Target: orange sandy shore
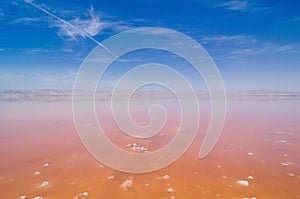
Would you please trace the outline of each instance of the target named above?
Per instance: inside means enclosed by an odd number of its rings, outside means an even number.
[[[72,118],[71,103],[4,103],[0,105],[1,112],[0,119],[0,199],[15,199],[24,194],[30,199],[36,196],[42,196],[46,199],[75,198],[81,193],[88,192],[88,197],[83,196],[79,198],[99,199],[112,198],[193,198],[235,198],[240,199],[253,197],[267,199],[300,199],[300,193],[300,122],[299,101],[278,101],[276,102],[229,102],[226,122],[221,136],[214,150],[204,159],[198,159],[197,154],[207,127],[208,115],[205,110],[198,135],[189,150],[177,161],[168,167],[158,171],[144,174],[132,174],[116,171],[100,163],[89,154],[81,143],[74,126]],[[153,138],[150,145],[145,140],[142,144],[147,146],[150,150],[167,143],[173,135],[166,132],[158,138]],[[130,142],[125,140],[113,125],[108,122],[106,126],[112,132],[110,137],[123,149]],[[133,177],[133,185],[126,191],[122,190],[121,183]],[[242,186],[237,183],[238,180],[246,180],[250,183],[248,187]],[[43,187],[39,186],[42,181],[49,181],[49,186]],[[171,179],[157,179],[165,175],[169,175]],[[166,192],[169,187],[174,189],[173,193]],[[40,171],[40,175],[34,175],[34,171]],[[44,163],[49,163],[49,167],[43,167]],[[109,180],[108,176],[114,176],[114,180]],[[173,119],[168,125],[177,120]],[[254,155],[248,155],[249,151]],[[248,179],[250,175],[254,179]]]

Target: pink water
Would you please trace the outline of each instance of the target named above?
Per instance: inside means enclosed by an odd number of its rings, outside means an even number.
[[[199,160],[197,154],[208,125],[208,109],[203,109],[200,128],[195,141],[187,152],[177,161],[168,167],[158,171],[145,174],[132,174],[116,171],[100,163],[91,156],[82,145],[74,126],[72,115],[71,103],[67,102],[63,103],[4,103],[0,105],[0,198],[7,199],[17,198],[22,195],[32,198],[39,195],[47,199],[74,198],[84,192],[89,192],[87,197],[81,196],[80,198],[193,198],[235,198],[240,199],[254,197],[268,199],[291,199],[300,198],[300,155],[300,120],[299,101],[247,102],[229,102],[225,126],[221,136],[213,151],[205,159]],[[148,141],[139,141],[140,144],[147,145],[154,150],[168,143],[173,136],[172,125],[178,122],[178,118],[169,116],[169,121],[166,128],[171,130]],[[104,126],[113,142],[125,150],[129,141],[118,130],[108,117]],[[121,183],[133,177],[133,185],[126,191],[122,190]],[[143,111],[135,113],[138,122],[142,123],[148,120]],[[249,187],[238,185],[237,180],[248,180]],[[49,181],[49,186],[43,187],[39,186],[42,181]],[[164,175],[169,175],[170,179],[158,179]],[[169,187],[174,189],[173,193],[166,192]],[[49,163],[49,167],[43,167],[43,163]],[[40,175],[34,175],[34,171],[40,171]],[[114,176],[114,180],[109,180],[108,176]],[[101,102],[98,107],[101,112]],[[250,175],[254,179],[249,179]]]

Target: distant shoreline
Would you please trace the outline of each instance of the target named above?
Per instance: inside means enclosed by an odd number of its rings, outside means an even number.
[[[41,102],[55,102],[72,101],[73,91],[71,90],[0,90],[0,102],[30,102],[34,101]],[[227,100],[240,101],[267,101],[290,100],[300,100],[300,92],[275,91],[261,90],[249,90],[247,91],[230,91],[226,92]],[[175,97],[172,93],[168,92],[160,91],[137,91],[129,98],[132,100],[154,100],[175,99]],[[97,90],[95,94],[95,101],[104,101],[111,100],[112,95],[112,91],[105,91]],[[197,91],[196,94],[199,100],[209,100],[210,96],[208,92],[204,91]],[[130,93],[124,92],[114,94],[118,100],[124,100],[128,99]],[[179,93],[185,99],[189,99],[192,94],[186,93]],[[78,93],[82,93],[82,100],[87,100],[89,99],[84,97],[87,96],[87,91],[81,91]],[[217,97],[219,93],[215,93]]]

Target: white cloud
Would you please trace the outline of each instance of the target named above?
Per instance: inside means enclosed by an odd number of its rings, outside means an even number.
[[[286,21],[287,23],[291,23],[300,21],[300,17],[295,17],[297,18],[293,18],[291,19]]]
[[[245,56],[258,55],[272,55],[280,53],[292,53],[299,52],[299,50],[297,50],[297,46],[295,45],[280,45],[272,43],[266,43],[268,44],[264,44],[264,45],[251,48],[238,49],[234,50],[231,54],[233,58]]]
[[[29,25],[33,25],[38,23],[38,24],[42,21],[44,21],[44,19],[40,17],[30,18],[32,17],[22,17],[24,18],[19,18],[14,20],[9,23],[14,24],[22,24]]]
[[[56,11],[56,13],[51,12],[49,8],[45,9],[45,6],[41,6],[35,3],[31,0],[24,0],[29,4],[42,12],[47,15],[46,21],[49,27],[54,27],[59,28],[58,32],[57,32],[59,36],[72,38],[77,41],[78,37],[88,38],[100,45],[102,44],[95,39],[94,40],[94,36],[98,35],[103,29],[113,29],[115,30],[124,28],[123,23],[119,21],[115,21],[111,22],[110,20],[103,21],[105,20],[101,19],[99,14],[95,12],[92,6],[88,12],[83,18],[83,16],[74,18],[73,16],[76,15],[76,12],[68,10],[64,10]],[[30,23],[38,20],[38,18],[22,18],[14,21],[14,23]],[[72,17],[72,20],[65,20],[59,16],[68,17]],[[46,19],[38,21],[41,22]]]
[[[150,61],[152,60],[148,59],[143,58],[145,59],[139,58],[141,59],[137,58],[133,58],[135,59],[117,59],[117,62],[127,63],[128,62],[143,62]]]
[[[7,80],[5,81],[10,80],[14,80],[18,79],[19,80],[24,78],[24,75],[17,74],[11,73],[1,73],[0,76],[0,80]]]
[[[174,34],[174,31],[169,29],[159,28],[155,28],[155,27],[151,29],[147,28],[144,28],[142,27],[134,31],[137,33],[145,34],[156,35]]]
[[[254,36],[242,35],[220,35],[216,36],[210,37],[205,37],[201,38],[201,43],[221,43],[228,42],[238,44],[251,44],[256,43],[256,40],[252,37]]]
[[[65,23],[62,23],[59,21],[54,25],[59,28],[59,35],[63,36],[67,36],[72,38],[76,40],[77,37],[83,37],[94,36],[98,34],[99,34],[102,29],[102,24],[100,21],[100,16],[96,14],[92,6],[89,12],[89,17],[85,19],[83,19],[78,17],[68,22],[71,24],[76,27],[76,29],[72,27]]]
[[[102,25],[103,29],[110,29],[118,32],[130,29],[131,27],[131,26],[122,21],[113,21],[109,20],[105,21],[102,20]]]
[[[0,17],[4,16],[3,8],[0,8]]]
[[[215,7],[222,7],[229,10],[245,10],[247,8],[248,4],[248,2],[246,1],[245,1],[234,0],[230,1],[222,3],[216,4]]]
[[[220,2],[219,0],[219,3],[215,4],[214,5],[215,8],[223,8],[228,10],[237,11],[258,12],[263,12],[265,11],[273,8],[273,6],[267,6],[263,4],[260,2],[255,1],[243,0],[223,0]]]
[[[70,70],[63,74],[38,74],[34,75],[36,76],[38,80],[45,81],[49,83],[54,83],[56,84],[69,82],[73,82],[76,76],[76,71],[72,71]]]
[[[27,49],[23,51],[22,54],[25,55],[33,55],[39,53],[48,53],[49,51],[50,50],[42,49]]]
[[[69,37],[77,41],[78,37],[89,38],[98,43],[93,37],[99,34],[103,31],[107,29],[113,30],[116,31],[122,31],[130,28],[131,27],[125,24],[125,23],[121,21],[115,20],[114,21],[112,17],[106,16],[104,18],[103,14],[101,14],[102,18],[101,18],[99,13],[96,13],[93,7],[91,7],[87,14],[84,18],[82,17],[77,17],[72,20],[68,21],[62,20],[61,18],[50,26],[59,28],[58,33],[59,36],[65,37]],[[59,11],[65,15],[70,13],[70,11]]]
[[[26,89],[24,90],[33,89],[72,89],[76,74],[77,71],[71,69],[66,71],[54,73],[54,72],[41,73],[37,73],[33,71],[32,72],[28,71],[25,73],[0,73],[0,89]]]
[[[226,48],[226,53],[229,58],[235,58],[247,56],[258,55],[271,55],[283,53],[295,53],[300,52],[299,45],[291,44],[281,44],[273,42],[262,42],[255,40],[255,36],[249,35],[219,35],[215,36],[207,36],[200,38],[200,44],[211,44],[216,46],[219,44],[224,51],[223,47]]]

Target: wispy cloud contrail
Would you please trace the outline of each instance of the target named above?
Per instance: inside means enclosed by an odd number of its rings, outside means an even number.
[[[87,32],[77,27],[65,20],[52,13],[36,4],[31,0],[25,0],[23,1],[31,5],[39,10],[52,17],[65,24],[84,35],[90,39],[97,44],[101,46],[114,56],[117,57],[113,52],[100,42],[95,39]]]

